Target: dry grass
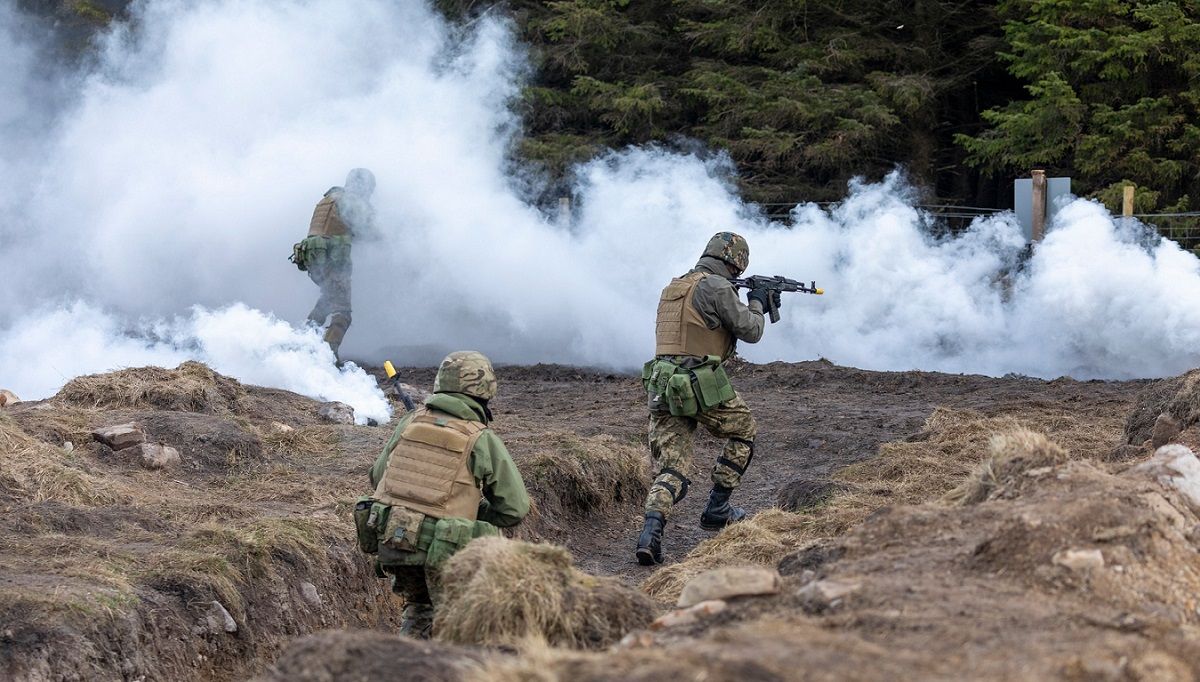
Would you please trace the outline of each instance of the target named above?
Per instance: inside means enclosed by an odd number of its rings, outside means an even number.
[[[35,439],[20,429],[7,415],[0,415],[0,493],[34,502],[52,500],[70,504],[96,506],[112,504],[124,500],[128,497],[110,483],[86,473],[77,466],[73,454]]]
[[[606,435],[584,437],[571,433],[553,433],[538,437],[536,441],[525,443],[519,438],[513,439],[509,446],[514,452],[530,454],[518,455],[517,463],[534,505],[534,510],[518,530],[519,537],[534,538],[568,532],[573,519],[602,512],[612,506],[642,500],[645,496],[650,478],[643,448]]]
[[[630,630],[647,625],[654,613],[653,605],[643,595],[611,578],[598,578],[574,569],[569,551],[559,546],[493,538],[484,538],[472,542],[448,561],[441,574],[441,602],[437,610],[435,631],[440,639],[461,644],[518,646],[532,638],[541,638],[553,645],[577,648],[601,648],[614,643]]]
[[[1155,421],[1160,414],[1166,414],[1179,421],[1185,429],[1200,421],[1200,370],[1194,370],[1184,375],[1155,382],[1140,393],[1126,423],[1124,431],[1126,444],[1139,445],[1150,438]]]
[[[1067,452],[1060,446],[1052,442],[1042,434],[1019,427],[1011,431],[995,435],[989,441],[987,459],[963,482],[944,496],[943,500],[951,504],[970,505],[985,501],[1019,485],[1019,479],[1026,473],[1037,468],[1053,466],[1065,462],[1068,458]]]
[[[312,426],[286,430],[271,427],[260,429],[262,443],[267,449],[288,454],[320,457],[325,456],[340,456],[340,452],[338,435],[335,427],[327,426]]]
[[[238,412],[246,393],[238,381],[219,375],[202,363],[189,361],[172,370],[156,367],[132,368],[109,373],[77,377],[66,384],[55,398],[76,405],[110,408],[139,407],[212,414],[228,414]]]
[[[694,548],[683,561],[661,568],[642,584],[642,589],[661,603],[673,603],[686,583],[705,570],[730,565],[774,565],[807,541],[840,535],[862,522],[868,515],[887,505],[929,503],[944,497],[968,478],[989,454],[1010,457],[1014,469],[1020,463],[1068,457],[1065,451],[1029,430],[1028,426],[1043,428],[1072,446],[1071,457],[1106,452],[1120,436],[1120,426],[1113,419],[1097,422],[1094,415],[1074,415],[1063,410],[1049,411],[1032,408],[1010,416],[987,417],[977,412],[939,408],[930,415],[920,433],[907,440],[882,444],[878,456],[843,469],[832,477],[842,486],[827,503],[798,514],[775,509],[762,512],[745,522],[730,527]],[[1026,446],[1038,454],[1028,457],[1011,456]],[[977,476],[975,485],[990,485]],[[995,441],[991,440],[998,434],[1008,434]],[[1000,476],[1008,476],[1003,465]]]

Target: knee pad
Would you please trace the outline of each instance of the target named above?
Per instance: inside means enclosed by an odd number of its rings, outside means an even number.
[[[679,471],[669,467],[664,467],[659,472],[656,478],[655,483],[668,490],[672,495],[673,503],[677,504],[685,498],[690,486],[690,480]],[[680,484],[678,488],[667,482],[659,480],[664,474],[676,479]]]

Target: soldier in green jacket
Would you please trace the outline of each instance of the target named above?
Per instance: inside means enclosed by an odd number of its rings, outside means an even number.
[[[712,237],[694,270],[671,281],[660,296],[656,322],[656,357],[644,366],[643,381],[648,393],[650,414],[649,445],[658,471],[645,502],[644,526],[637,543],[636,558],[643,565],[662,563],[661,540],[667,514],[687,493],[690,482],[685,472],[691,466],[694,432],[699,425],[727,443],[711,470],[712,490],[699,524],[706,530],[716,530],[745,518],[745,510],[728,503],[753,457],[756,425],[748,407],[730,383],[722,364],[735,353],[737,340],[754,343],[760,340],[764,329],[764,312],[771,297],[778,306],[778,293],[754,289],[747,294],[748,304],[742,303],[729,280],[742,274],[749,263],[749,247],[743,236],[723,231]]]
[[[491,363],[481,353],[466,351],[452,353],[443,360],[436,375],[433,395],[419,409],[403,418],[369,473],[374,494],[360,500],[354,512],[362,549],[377,553],[377,571],[392,578],[393,590],[406,598],[401,632],[426,639],[431,634],[433,611],[438,591],[438,568],[453,554],[473,538],[499,534],[498,528],[515,526],[530,512],[530,501],[521,476],[501,439],[487,427],[492,417],[487,403],[495,396],[497,383]]]
[[[292,261],[302,270],[306,270],[312,280],[320,288],[320,295],[308,317],[314,326],[325,326],[324,339],[337,357],[343,339],[352,321],[351,291],[352,277],[351,247],[353,240],[373,235],[375,228],[373,207],[370,200],[375,187],[375,177],[367,168],[356,168],[349,172],[344,186],[330,188],[314,208],[307,237],[293,247]]]

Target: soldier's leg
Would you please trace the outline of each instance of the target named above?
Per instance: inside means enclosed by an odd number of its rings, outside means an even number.
[[[392,590],[406,599],[400,629],[401,634],[421,639],[430,639],[432,632],[434,607],[428,586],[424,566],[398,566],[386,569],[392,576]]]
[[[697,419],[715,437],[727,439],[723,451],[714,464],[711,477],[713,485],[708,505],[701,518],[701,526],[706,529],[715,530],[742,519],[746,516],[743,509],[729,504],[729,497],[738,486],[753,457],[756,425],[748,407],[738,394],[732,399],[700,414]]]
[[[682,500],[687,493],[690,481],[685,474],[692,463],[694,434],[697,425],[696,419],[652,413],[650,418],[649,445],[657,474],[646,497],[645,512],[658,512],[667,518],[674,504]]]
[[[690,465],[692,453],[693,435],[696,425],[695,420],[653,412],[650,419],[649,442],[652,456],[658,471],[648,493],[645,505],[644,527],[639,537],[636,552],[637,561],[643,565],[662,563],[661,540],[666,518],[674,504],[682,500],[686,494],[690,482],[685,473]]]
[[[330,290],[327,284],[326,269],[323,263],[311,263],[308,272],[311,280],[319,287],[320,293],[317,300],[308,316],[308,320],[318,326],[323,326],[332,311]]]
[[[348,264],[332,270],[327,280],[329,307],[331,311],[330,321],[324,336],[326,342],[337,357],[343,339],[352,321],[351,308],[351,275]]]

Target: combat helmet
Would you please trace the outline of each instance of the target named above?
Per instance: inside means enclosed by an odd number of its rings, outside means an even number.
[[[495,397],[497,390],[497,380],[492,366],[488,358],[481,353],[474,351],[460,351],[449,354],[440,364],[434,382],[433,393],[460,393],[475,398],[487,401]]]
[[[355,168],[348,172],[344,187],[347,192],[367,196],[371,195],[375,189],[376,183],[375,177],[369,169],[363,168]]]
[[[723,261],[733,268],[735,277],[745,271],[749,262],[749,247],[746,239],[735,233],[726,231],[715,234],[708,242],[703,255],[713,257]]]

